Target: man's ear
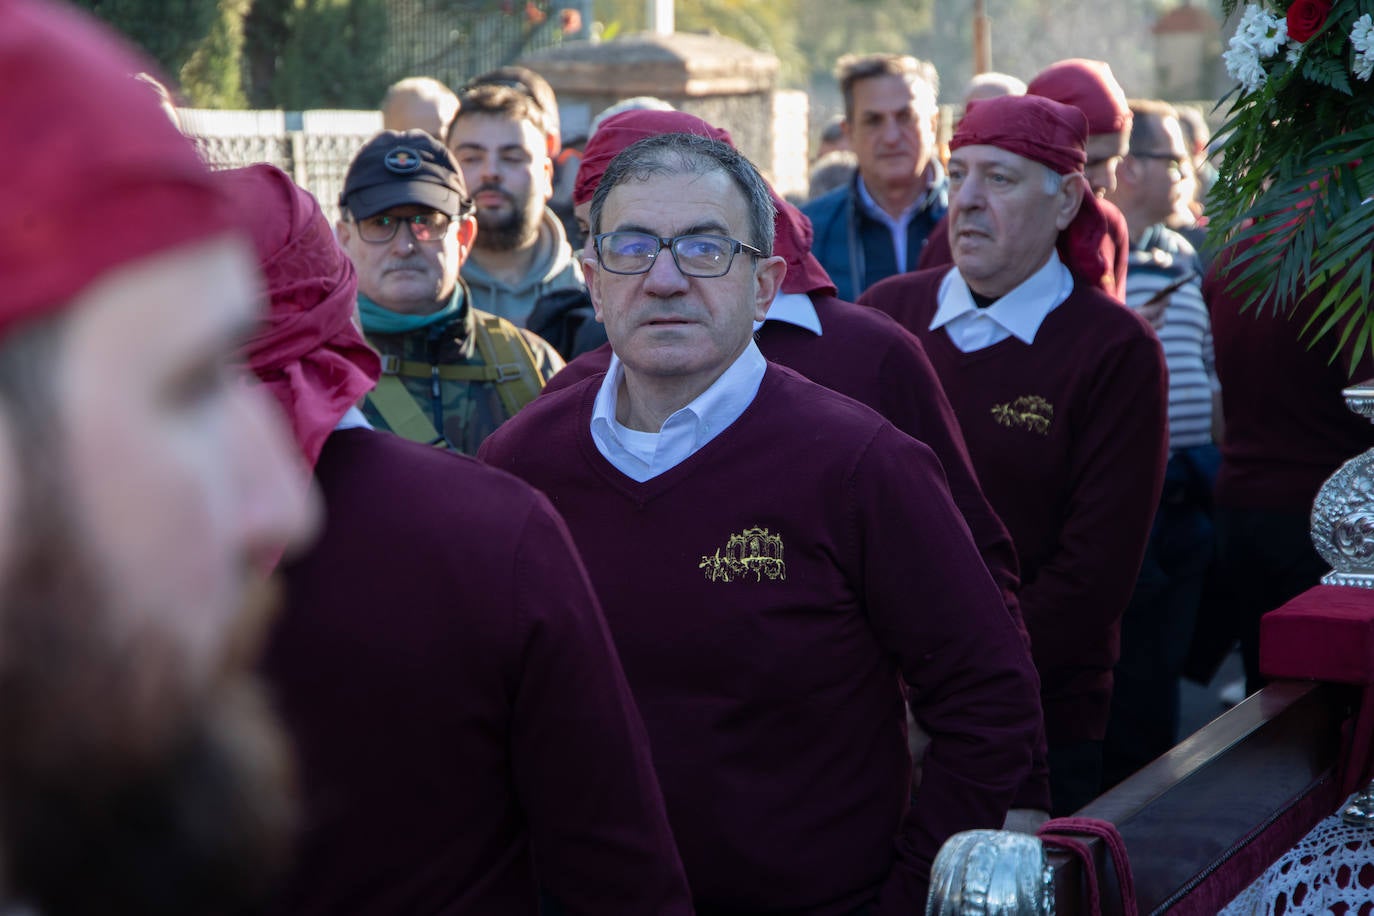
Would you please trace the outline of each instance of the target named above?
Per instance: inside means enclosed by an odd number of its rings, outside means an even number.
[[[339,219],[335,225],[336,238],[340,246],[345,246],[351,241],[351,229],[350,224],[347,220]]]
[[[600,301],[600,294],[599,287],[601,274],[596,256],[592,253],[591,257],[581,257],[581,264],[588,294],[594,308],[594,316],[598,322],[604,322]]]
[[[474,243],[478,229],[476,218],[468,213],[459,219],[454,231],[460,250],[460,255],[465,258]]]
[[[755,321],[762,321],[766,318],[767,312],[777,294],[781,290],[786,271],[786,262],[784,258],[776,256],[758,259],[755,266]]]
[[[1084,194],[1089,192],[1086,178],[1079,174],[1075,174],[1064,177],[1055,196],[1055,222],[1058,229],[1062,232],[1069,225],[1077,214],[1082,204]]]

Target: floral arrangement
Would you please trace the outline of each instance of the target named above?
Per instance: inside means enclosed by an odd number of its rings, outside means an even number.
[[[1238,253],[1231,280],[1252,307],[1292,310],[1302,303],[1303,334],[1313,342],[1333,334],[1333,353],[1345,353],[1352,363],[1365,352],[1374,352],[1374,304],[1371,300],[1371,271],[1374,267],[1374,122],[1374,0],[1261,0],[1247,3],[1224,61],[1239,85],[1219,104],[1231,103],[1228,120],[1220,131],[1221,174],[1208,200],[1210,221],[1209,248],[1235,245]],[[1241,0],[1222,0],[1229,17]]]

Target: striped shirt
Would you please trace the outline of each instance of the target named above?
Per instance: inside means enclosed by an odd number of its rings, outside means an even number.
[[[1201,276],[1195,273],[1198,266],[1195,250],[1183,237],[1162,225],[1155,225],[1146,230],[1131,251],[1127,278],[1126,305],[1138,309],[1159,291],[1190,272],[1194,272],[1194,279],[1173,293],[1164,313],[1164,325],[1156,330],[1165,355],[1169,379],[1169,442],[1171,451],[1211,443],[1213,391],[1218,387],[1209,314],[1201,292]]]

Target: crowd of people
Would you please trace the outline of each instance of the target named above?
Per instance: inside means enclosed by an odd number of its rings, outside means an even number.
[[[444,913],[903,916],[924,911],[932,861],[948,836],[977,827],[1027,830],[1077,809],[1178,742],[1180,677],[1207,677],[1238,639],[1256,690],[1258,616],[1315,583],[1322,570],[1305,530],[1315,489],[1343,460],[1374,444],[1374,429],[1342,408],[1339,390],[1374,364],[1328,364],[1281,315],[1254,320],[1228,282],[1236,252],[1205,257],[1206,126],[1165,101],[1129,98],[1105,61],[1063,60],[1036,74],[977,77],[942,145],[935,69],[907,56],[869,53],[839,61],[844,116],[825,127],[815,163],[833,185],[799,206],[779,195],[721,126],[647,98],[605,112],[577,151],[563,149],[554,91],[533,71],[507,66],[453,90],[425,77],[398,82],[382,102],[385,129],[355,153],[331,225],[314,198],[273,165],[210,172],[152,90],[143,60],[82,15],[50,0],[0,0],[0,81],[33,89],[0,97],[0,140],[14,155],[0,182],[7,209],[0,270],[0,912],[38,914]]]

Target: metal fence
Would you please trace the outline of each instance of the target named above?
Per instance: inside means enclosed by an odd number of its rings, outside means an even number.
[[[390,82],[408,76],[431,76],[456,89],[477,74],[514,62],[521,55],[562,42],[560,8],[575,5],[569,0],[390,0],[388,7],[390,38],[382,58],[382,69]]]
[[[324,110],[297,112],[269,111],[226,111],[199,109],[178,109],[178,115],[184,132],[193,139],[205,160],[214,168],[234,168],[264,161],[278,166],[317,198],[326,216],[333,222],[338,216],[337,202],[350,161],[362,145],[382,128],[380,112]]]

